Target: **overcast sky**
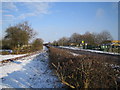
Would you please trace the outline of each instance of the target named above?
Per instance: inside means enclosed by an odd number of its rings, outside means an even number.
[[[112,35],[115,40],[118,39],[118,6],[117,8],[118,3],[114,2],[51,2],[47,3],[39,2],[22,2],[24,3],[18,2],[6,2],[2,3],[2,10],[0,10],[0,11],[2,14],[2,19],[3,23],[0,23],[3,26],[2,31],[2,35],[4,35],[4,30],[5,32],[6,28],[17,23],[24,21],[28,21],[31,25],[34,30],[39,34],[36,36],[41,38],[46,42],[56,40],[64,36],[69,37],[72,33],[76,32],[77,33],[83,34],[88,31],[91,32],[96,32],[98,33],[104,30],[108,30]]]

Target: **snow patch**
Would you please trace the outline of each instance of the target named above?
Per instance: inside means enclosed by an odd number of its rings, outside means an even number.
[[[120,53],[108,52],[95,50],[85,49],[81,49],[77,47],[69,47],[63,46],[59,46],[60,48],[64,48],[68,49],[77,50],[87,51],[91,52],[100,53],[108,54],[115,55],[120,55]]]
[[[79,56],[81,54],[75,54],[77,53],[70,52],[71,54],[75,56]]]
[[[18,57],[25,56],[27,54],[20,54],[18,55],[0,55],[0,61],[7,60],[5,59],[10,59]]]
[[[49,62],[48,59],[48,54],[46,52],[47,48],[44,47],[42,52],[31,56],[25,57],[16,61],[8,63],[7,63],[3,66],[0,67],[0,71],[3,71],[0,74],[0,79],[2,82],[0,83],[0,87],[3,88],[58,88],[63,86],[56,76],[53,73],[49,67],[48,62]]]

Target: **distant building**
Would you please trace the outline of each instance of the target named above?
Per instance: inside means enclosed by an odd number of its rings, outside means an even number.
[[[113,40],[111,45],[116,47],[120,47],[120,40]]]
[[[112,52],[115,52],[120,53],[120,41],[118,40],[114,40],[109,43],[105,43],[104,45],[104,42],[101,46],[101,50]]]

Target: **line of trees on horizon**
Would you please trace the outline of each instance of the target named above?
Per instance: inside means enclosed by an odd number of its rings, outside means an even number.
[[[35,39],[36,33],[29,23],[26,20],[25,22],[19,23],[15,25],[11,26],[8,27],[5,32],[6,32],[6,34],[2,40],[0,40],[1,44],[2,43],[0,47],[3,49],[10,49],[15,51],[19,51],[26,52],[34,51],[42,49],[43,45],[43,40],[40,38],[36,38]],[[109,43],[110,43],[112,39],[113,40],[112,36],[111,36],[110,32],[106,31],[103,31],[99,33],[92,32],[94,33],[87,32],[83,34],[75,33],[74,33],[69,37],[63,37],[56,41],[54,41],[51,43],[49,43],[55,46],[69,46],[73,45],[76,46],[80,46],[81,44],[83,45],[87,44],[89,46],[96,47],[102,44]]]
[[[111,32],[109,32],[105,30],[106,31],[103,31],[99,33],[93,33],[87,32],[83,34],[75,33],[74,33],[69,37],[63,37],[56,41],[53,41],[51,44],[55,46],[70,46],[72,44],[76,46],[80,46],[80,44],[84,43],[85,44],[86,42],[87,45],[91,45],[95,47],[96,46],[98,46],[102,44],[110,43],[111,41],[112,39],[113,41],[113,38],[111,34],[109,33]]]
[[[36,33],[32,27],[31,27],[27,21],[24,22],[20,23],[19,23],[15,25],[11,26],[8,27],[5,32],[6,32],[6,34],[2,40],[1,41],[2,45],[1,43],[1,48],[4,49],[10,49],[14,51],[14,53],[24,53],[31,52],[42,49],[43,45],[43,40],[40,38],[35,38],[36,34]]]

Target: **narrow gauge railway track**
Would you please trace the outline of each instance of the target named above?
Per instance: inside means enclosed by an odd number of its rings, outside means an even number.
[[[5,62],[6,63],[7,63],[15,61],[29,56],[39,53],[41,51],[37,51],[37,52],[30,53],[24,56],[17,57],[9,59],[7,59],[0,61],[0,64],[1,62],[3,66]]]

